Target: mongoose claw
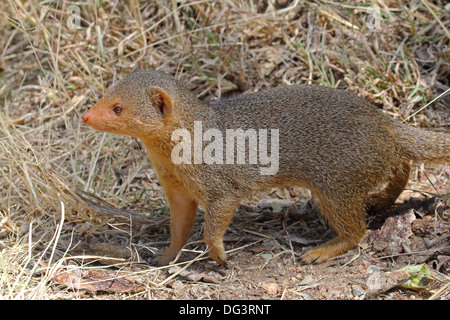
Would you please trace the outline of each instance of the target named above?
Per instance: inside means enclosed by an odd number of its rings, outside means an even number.
[[[230,266],[226,260],[222,262],[221,265],[223,267],[226,269],[230,268]]]
[[[157,260],[153,258],[149,258],[147,261],[150,266],[158,267],[159,265],[158,266],[158,262]]]
[[[210,258],[217,262],[220,265],[225,268],[228,268],[228,264],[227,262],[225,253],[224,253],[222,248],[219,249],[214,247],[209,249],[209,254]]]
[[[312,264],[316,263],[316,262],[318,259],[318,257],[313,260],[307,260],[307,258],[303,255],[297,260],[299,264],[303,266]]]
[[[229,264],[228,264],[227,260],[219,257],[210,257],[215,261],[221,266],[227,269],[229,268]]]

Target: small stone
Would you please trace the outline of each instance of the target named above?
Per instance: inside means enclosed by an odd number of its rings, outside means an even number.
[[[176,280],[171,286],[174,291],[174,295],[178,297],[183,296],[181,295],[185,293],[185,287],[183,283],[181,281],[177,280]]]
[[[275,283],[266,283],[262,286],[266,294],[273,295],[277,294],[278,292],[278,285]]]
[[[366,292],[361,286],[357,285],[356,285],[352,287],[352,293],[354,297],[358,297],[362,295]]]

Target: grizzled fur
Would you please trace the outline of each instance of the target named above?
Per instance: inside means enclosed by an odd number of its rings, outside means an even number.
[[[188,239],[198,204],[206,209],[204,234],[211,258],[221,264],[226,263],[222,239],[240,200],[256,190],[292,185],[308,187],[318,202],[321,212],[338,234],[337,238],[307,252],[301,257],[307,262],[321,262],[342,253],[356,245],[365,232],[365,212],[368,207],[377,210],[386,208],[394,203],[408,181],[411,160],[450,161],[450,139],[448,134],[425,132],[392,120],[368,102],[349,92],[313,85],[283,86],[226,100],[217,100],[206,103],[199,100],[181,83],[170,76],[157,71],[138,71],[130,74],[110,88],[105,95],[82,119],[97,130],[140,137],[147,149],[149,157],[166,193],[170,205],[172,246],[155,260],[160,266],[172,261]],[[214,128],[224,132],[228,129],[279,129],[279,169],[276,175],[261,176],[255,164],[173,164],[170,153],[176,142],[171,140],[172,130],[184,128],[193,133],[194,121],[202,121],[203,130]],[[388,184],[381,193],[370,194],[383,182]],[[111,109],[118,105],[122,108],[121,114],[112,116]]]

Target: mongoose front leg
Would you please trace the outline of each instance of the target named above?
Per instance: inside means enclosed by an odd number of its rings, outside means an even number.
[[[193,199],[181,186],[176,188],[166,188],[166,195],[169,203],[170,211],[171,241],[169,248],[165,252],[158,254],[154,260],[154,263],[159,266],[167,265],[176,257],[178,253],[183,247],[189,237],[199,203]]]
[[[218,263],[223,266],[227,267],[226,257],[223,245],[223,237],[236,209],[237,203],[233,201],[225,204],[225,201],[209,207],[206,210],[204,229],[204,238],[208,248],[209,256]]]

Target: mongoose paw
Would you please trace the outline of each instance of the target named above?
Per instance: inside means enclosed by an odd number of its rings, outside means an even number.
[[[332,258],[341,254],[354,247],[355,243],[352,241],[344,239],[338,238],[333,239],[318,247],[307,250],[301,257],[301,261],[308,264],[318,263],[322,263]]]
[[[298,261],[301,265],[305,265],[319,263],[325,262],[328,258],[319,251],[316,249],[310,249],[303,254]]]
[[[210,257],[220,265],[225,268],[228,268],[229,266],[227,261],[225,257],[221,258],[222,257],[214,257],[210,255]]]
[[[226,268],[228,268],[228,264],[226,260],[226,256],[223,250],[224,249],[214,248],[209,248],[209,256],[220,265]]]
[[[174,260],[174,257],[170,255],[170,256],[164,253],[166,252],[157,252],[154,256],[154,257],[149,260],[149,263],[150,265],[160,267],[165,266],[170,264],[170,262]]]

